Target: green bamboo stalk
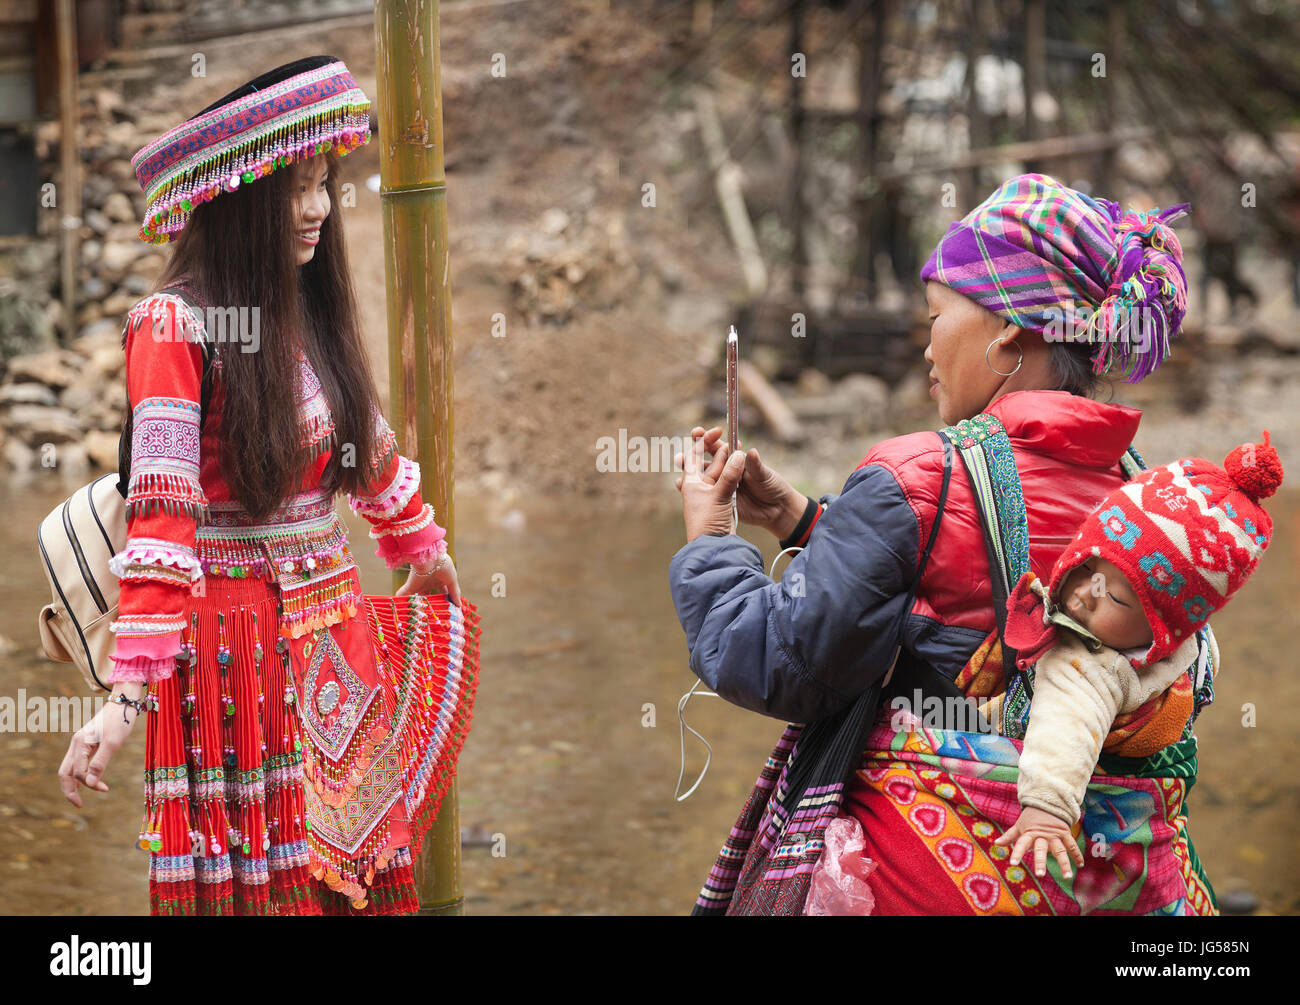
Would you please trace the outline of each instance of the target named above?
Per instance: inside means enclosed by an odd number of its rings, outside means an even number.
[[[380,155],[392,423],[404,454],[418,459],[421,467],[421,495],[433,506],[454,556],[453,469],[453,360],[448,272],[448,248],[441,98],[438,0],[376,0],[377,108]],[[415,864],[421,914],[463,914],[464,899],[460,873],[461,851],[457,790],[453,783]],[[405,574],[397,574],[393,583],[400,586]]]

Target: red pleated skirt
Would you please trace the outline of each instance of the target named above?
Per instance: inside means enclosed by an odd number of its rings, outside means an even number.
[[[281,638],[279,588],[266,580],[206,577],[205,595],[187,598],[184,650],[171,677],[149,686],[144,816],[139,845],[150,852],[150,907],[155,915],[378,915],[415,913],[418,907],[412,861],[438,812],[469,727],[478,674],[478,614],[466,600],[457,610],[442,597],[364,597],[353,618],[296,639]]]

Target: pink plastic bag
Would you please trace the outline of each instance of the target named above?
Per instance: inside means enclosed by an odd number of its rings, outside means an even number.
[[[826,846],[812,872],[810,887],[804,910],[805,916],[863,916],[872,914],[875,906],[875,899],[866,878],[878,867],[876,863],[864,855],[865,839],[860,823],[853,816],[837,816],[827,827],[824,836]]]

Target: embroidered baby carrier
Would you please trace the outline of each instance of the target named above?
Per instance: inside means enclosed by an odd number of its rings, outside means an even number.
[[[1184,800],[1197,772],[1191,725],[1201,707],[1211,701],[1215,646],[1206,627],[1197,663],[1170,691],[1114,723],[1084,804],[1084,827],[1116,850],[1112,858],[1092,858],[1072,886],[1056,873],[1039,881],[1023,868],[1005,866],[1008,851],[991,843],[1017,819],[1016,766],[1033,695],[1032,671],[1015,671],[1015,656],[1001,647],[1009,588],[1029,565],[1026,510],[1009,438],[996,417],[984,414],[940,431],[945,447],[945,474],[934,525],[913,588],[913,596],[943,512],[953,449],[960,454],[980,512],[997,611],[997,627],[976,650],[953,684],[970,698],[1004,694],[1000,709],[1006,737],[948,729],[896,729],[877,716],[882,686],[874,683],[846,714],[803,725],[787,725],[710,872],[692,914],[801,914],[814,868],[823,852],[825,827],[843,811],[846,795],[869,794],[881,810],[864,825],[868,855],[880,865],[870,881],[880,913],[909,913],[908,891],[923,882],[930,900],[948,903],[948,913],[1214,913],[1213,895],[1185,831]],[[1127,477],[1146,466],[1131,447],[1121,462]],[[898,881],[891,886],[883,874],[892,870]]]

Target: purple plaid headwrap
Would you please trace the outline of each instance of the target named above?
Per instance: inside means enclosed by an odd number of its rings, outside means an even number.
[[[1181,265],[1183,251],[1170,223],[1190,209],[1189,203],[1143,212],[1123,211],[1117,202],[1089,197],[1044,174],[1024,174],[1009,180],[961,220],[952,224],[920,272],[922,283],[932,278],[1024,329],[1040,333],[1049,341],[1083,341],[1100,344],[1090,357],[1095,374],[1117,369],[1133,383],[1152,373],[1170,354],[1170,340],[1176,336],[1186,312],[1186,279]]]

